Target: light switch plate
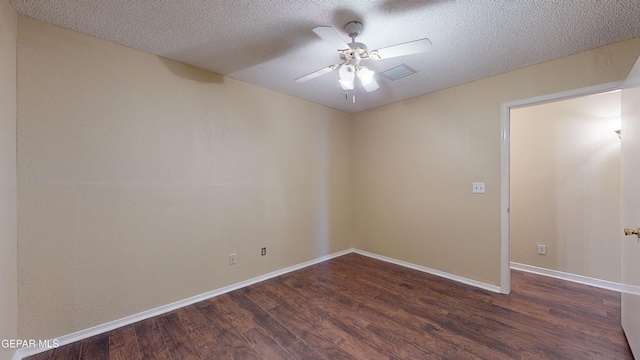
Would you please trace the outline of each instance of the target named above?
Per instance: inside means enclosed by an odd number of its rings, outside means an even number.
[[[485,192],[485,183],[483,182],[473,182],[472,185],[472,191],[473,193],[484,194]]]

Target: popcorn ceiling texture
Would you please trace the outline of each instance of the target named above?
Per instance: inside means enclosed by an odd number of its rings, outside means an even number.
[[[488,1],[368,1],[356,0],[322,1],[307,0],[231,1],[141,1],[11,0],[12,5],[20,15],[48,22],[157,55],[189,64],[243,81],[349,112],[356,112],[472,81],[612,43],[640,36],[640,5],[637,0],[594,1],[588,0],[541,1],[537,0],[515,1],[508,0]],[[379,77],[380,89],[374,93],[359,93],[356,104],[346,101],[337,81],[337,74],[329,74],[305,83],[295,83],[294,79],[328,65],[339,62],[337,51],[326,44],[310,30],[317,25],[331,25],[349,40],[341,28],[352,19],[363,22],[364,30],[357,40],[367,44],[370,50],[427,37],[435,44],[429,53],[366,63],[373,70],[380,72],[405,62],[418,73],[394,82]]]

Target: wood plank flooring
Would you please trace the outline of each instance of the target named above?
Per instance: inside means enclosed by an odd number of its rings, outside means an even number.
[[[620,295],[614,292],[516,271],[512,271],[512,294],[508,296],[496,294],[416,271],[355,254],[350,254],[272,279],[103,334],[33,356],[28,360],[81,359],[190,359],[493,359],[633,359],[620,325]]]

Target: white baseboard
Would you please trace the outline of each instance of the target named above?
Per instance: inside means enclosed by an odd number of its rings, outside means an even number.
[[[181,308],[211,298],[254,284],[288,273],[338,257],[347,254],[352,253],[355,249],[349,249],[338,252],[279,270],[244,281],[214,290],[185,299],[135,314],[103,324],[99,325],[57,338],[59,347],[65,345],[78,341],[125,326]],[[32,347],[17,350],[12,360],[18,360],[52,349],[48,348]]]
[[[451,280],[472,286],[500,294],[500,287],[498,286],[485,283],[459,276],[422,266],[407,262],[384,256],[356,249],[353,249],[355,253],[380,260],[423,272]]]
[[[560,271],[554,270],[513,262],[511,262],[510,265],[511,269],[527,272],[573,282],[619,292],[625,292],[625,286],[620,283],[604,280],[584,276]]]
[[[156,316],[205,300],[288,273],[338,257],[351,253],[355,253],[372,258],[380,260],[427,273],[490,291],[500,293],[500,287],[418,265],[364,251],[351,248],[279,270],[244,281],[195,296],[132,315],[57,338],[59,347],[75,342]],[[18,360],[52,349],[48,348],[32,347],[17,350],[12,360]]]

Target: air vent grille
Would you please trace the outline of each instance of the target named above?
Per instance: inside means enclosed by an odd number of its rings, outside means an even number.
[[[394,81],[401,78],[411,75],[416,73],[416,71],[405,64],[404,63],[402,64],[397,66],[389,69],[381,73],[381,75],[382,75],[390,80]]]

